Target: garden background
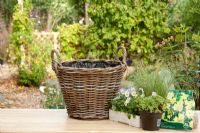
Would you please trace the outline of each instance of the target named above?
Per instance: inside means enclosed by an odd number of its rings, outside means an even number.
[[[0,96],[0,108],[64,108],[63,102],[60,90],[54,73],[51,69],[51,62],[50,55],[51,49],[57,49],[61,53],[62,60],[85,59],[83,58],[98,59],[114,59],[114,53],[118,46],[122,45],[126,47],[128,55],[127,60],[128,65],[135,71],[141,71],[145,68],[150,66],[154,69],[166,68],[172,72],[174,81],[173,87],[177,89],[194,90],[194,95],[196,102],[196,107],[199,108],[199,67],[200,37],[199,33],[200,29],[200,9],[199,0],[0,0]],[[125,78],[132,81],[134,72]]]

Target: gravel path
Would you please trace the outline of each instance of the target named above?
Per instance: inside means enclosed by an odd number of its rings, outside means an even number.
[[[26,87],[20,86],[17,84],[16,67],[11,66],[5,66],[0,68],[0,108],[42,108],[42,101],[45,97],[39,90],[38,88],[34,87]]]

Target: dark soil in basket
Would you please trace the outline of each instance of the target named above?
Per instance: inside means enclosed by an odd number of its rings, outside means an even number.
[[[119,63],[121,62],[116,62],[112,61],[114,62],[109,61],[111,62],[103,61],[74,61],[70,62],[65,62],[61,64],[65,67],[83,68],[102,68],[115,67],[121,64]]]

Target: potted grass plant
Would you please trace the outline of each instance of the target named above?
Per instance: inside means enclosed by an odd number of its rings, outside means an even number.
[[[132,81],[135,87],[138,88],[143,88],[146,97],[147,96],[151,96],[152,94],[152,92],[156,92],[159,95],[165,98],[166,98],[167,95],[169,91],[170,90],[174,89],[174,84],[175,82],[174,77],[170,70],[166,68],[162,67],[154,66],[149,66],[147,67],[141,67],[137,68],[135,72],[131,75],[128,78],[128,80]]]

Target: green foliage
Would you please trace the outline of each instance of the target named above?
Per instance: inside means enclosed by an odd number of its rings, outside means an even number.
[[[87,27],[83,25],[78,24],[74,24],[70,25],[63,24],[58,28],[59,30],[59,36],[58,38],[60,42],[61,46],[61,53],[64,54],[60,56],[65,57],[65,59],[70,59],[74,58],[75,59],[86,58],[89,48],[83,45],[85,44],[83,43],[85,36],[85,34]]]
[[[200,0],[175,0],[177,1],[173,3],[171,9],[172,10],[171,17],[173,19],[171,19],[173,23],[185,24],[185,25],[190,27],[192,28],[191,30],[197,33],[198,31],[199,33],[200,27],[200,20],[198,19],[200,16],[200,3],[199,5]]]
[[[50,41],[48,39],[44,40],[37,39],[33,39],[31,44],[29,45],[27,45],[27,49],[25,55],[25,62],[19,66],[19,84],[27,86],[33,85],[35,86],[39,86],[41,82],[45,79],[47,75],[46,67],[47,65],[45,64],[49,64],[50,60],[50,56],[51,46],[52,45]]]
[[[154,96],[151,96],[145,97],[139,100],[138,105],[139,110],[142,111],[154,113],[161,113],[165,110],[165,106],[167,102],[168,101],[164,98],[158,95]]]
[[[152,95],[152,92],[156,92],[159,95],[163,97],[166,97],[169,90],[170,89],[174,89],[173,87],[174,81],[175,83],[172,73],[167,69],[166,69],[158,67],[150,67],[152,66],[146,67],[142,67],[140,66],[129,78],[129,80],[133,81],[133,84],[138,88],[143,88],[145,93],[145,96],[149,96]]]
[[[111,1],[99,2],[90,5],[89,15],[94,23],[89,27],[88,36],[85,41],[85,45],[88,46],[93,53],[97,57],[103,57],[108,56],[106,58],[113,57],[113,49],[116,49],[118,45],[125,44],[128,50],[129,56],[133,57],[137,55],[144,57],[146,57],[153,52],[154,45],[165,33],[169,33],[169,29],[167,23],[167,4],[161,1],[147,0],[131,1],[133,0],[121,1],[113,0]],[[98,49],[98,52],[95,50]]]
[[[51,30],[52,29],[56,26],[58,26],[56,25],[63,22],[68,23],[72,23],[74,18],[78,16],[78,12],[75,10],[73,9],[75,8],[74,5],[70,5],[69,0],[54,0],[51,5],[51,8],[50,9],[52,13],[53,19],[52,26]]]
[[[171,41],[167,43],[163,46],[157,51],[157,55],[161,58],[157,59],[160,60],[169,66],[171,66],[169,68],[174,72],[176,76],[175,77],[178,83],[175,87],[179,89],[185,89],[194,90],[195,94],[196,105],[198,105],[198,97],[197,99],[198,94],[197,77],[196,70],[198,70],[197,61],[198,58],[199,60],[200,46],[200,38],[198,34],[191,33],[191,28],[181,24],[180,26],[176,26],[173,29],[174,40]]]
[[[13,63],[17,64],[19,67],[19,81],[18,79],[19,84],[27,86],[33,85],[37,87],[46,76],[46,63],[51,61],[49,56],[50,54],[51,45],[49,41],[47,40],[37,40],[35,35],[34,37],[33,32],[33,22],[29,17],[29,13],[31,12],[32,8],[32,1],[30,0],[24,0],[24,5],[23,9],[19,6],[21,5],[16,5],[14,14],[13,15],[12,30],[10,46],[9,51],[10,61]]]
[[[33,85],[35,86],[39,86],[41,82],[44,78],[46,74],[46,70],[44,65],[40,64],[33,64],[32,63],[31,68],[25,68],[25,66],[21,66],[19,69],[19,78],[18,82],[20,85],[29,86]]]
[[[14,13],[14,8],[17,3],[17,0],[1,0],[0,3],[0,12],[1,10],[6,24],[7,24],[8,27],[12,19],[13,11]]]
[[[32,0],[33,5],[34,9],[40,12],[42,13],[40,14],[46,14],[46,16],[50,16],[52,17],[48,18],[51,22],[52,20],[50,30],[55,30],[58,25],[62,23],[67,23],[67,24],[75,22],[77,22],[82,11],[82,8],[79,8],[82,6],[82,2],[77,0],[38,0]]]
[[[174,73],[177,84],[175,84],[175,88],[179,89],[183,89],[194,90],[196,98],[195,98],[197,103],[198,99],[197,98],[198,94],[197,77],[196,71],[198,70],[197,60],[199,59],[200,49],[200,36],[197,34],[192,34],[191,36],[190,28],[183,25],[179,25],[181,26],[176,26],[173,30],[174,40],[171,41],[167,43],[158,50],[156,54],[157,58],[157,60],[159,60],[164,63],[167,64],[168,68]]]
[[[22,12],[22,9],[18,6],[20,5],[16,5],[15,10],[15,11],[13,14],[12,29],[10,45],[10,61],[19,65],[20,61],[21,61],[21,57],[22,53],[21,54],[20,47],[22,46],[26,47],[27,44],[28,46],[31,42],[33,29],[33,23],[29,17],[29,14],[31,10],[31,1],[29,0],[25,0],[24,3],[24,8]]]
[[[65,108],[62,94],[60,90],[60,89],[55,86],[46,86],[45,91],[46,98],[44,102],[43,100],[43,107],[49,109],[63,109]]]
[[[50,9],[51,5],[54,0],[32,0],[33,7],[36,9],[38,9],[46,12]]]

